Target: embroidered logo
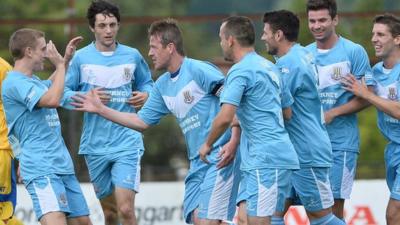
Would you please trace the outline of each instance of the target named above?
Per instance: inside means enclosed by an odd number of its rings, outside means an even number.
[[[331,76],[332,79],[337,81],[341,79],[342,77],[342,68],[340,67],[334,67],[333,70],[333,72]]]
[[[124,68],[124,72],[123,76],[126,81],[132,80],[131,79],[132,77],[132,73],[131,68],[127,67]]]
[[[184,102],[187,104],[191,104],[193,102],[194,98],[195,97],[191,95],[189,90],[183,92]]]
[[[398,99],[397,96],[397,92],[396,87],[389,87],[388,99],[392,100],[396,100]]]
[[[61,204],[65,206],[68,204],[67,199],[65,193],[61,193],[59,197],[59,201],[60,203]]]

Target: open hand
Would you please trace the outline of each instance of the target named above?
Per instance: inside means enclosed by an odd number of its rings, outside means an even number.
[[[234,159],[236,154],[237,146],[237,145],[230,142],[227,142],[222,148],[218,154],[218,158],[220,159],[217,165],[217,168],[221,168],[226,166],[231,163]]]
[[[64,60],[67,62],[69,62],[73,56],[79,43],[83,40],[83,37],[79,36],[70,40],[66,47],[64,56]]]
[[[96,88],[91,90],[85,94],[83,94],[79,93],[74,96],[70,97],[75,101],[70,103],[73,105],[77,111],[83,111],[87,112],[98,113],[104,105],[103,104],[100,98],[99,94],[100,88]]]
[[[128,99],[127,103],[134,107],[137,111],[138,110],[143,106],[146,101],[148,97],[148,93],[146,92],[133,91],[132,94],[132,96]]]

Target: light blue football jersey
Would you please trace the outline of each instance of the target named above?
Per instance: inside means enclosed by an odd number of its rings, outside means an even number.
[[[184,135],[188,151],[188,158],[191,160],[199,156],[198,152],[200,147],[205,141],[211,128],[214,119],[220,109],[219,98],[214,94],[224,81],[224,77],[220,70],[213,65],[208,63],[188,58],[184,58],[178,76],[172,77],[168,71],[158,78],[148,100],[143,107],[138,113],[139,118],[149,125],[156,125],[164,115],[170,114],[174,115]],[[214,144],[213,147],[220,146],[229,141],[230,137],[230,130],[222,135]]]
[[[277,58],[276,65],[281,71],[283,83],[288,87],[295,102],[291,106],[292,112],[292,116],[290,120],[285,122],[285,126],[292,142],[298,155],[301,167],[330,167],[332,162],[332,149],[328,135],[324,123],[324,117],[321,103],[318,92],[316,68],[314,62],[314,58],[312,54],[299,44],[294,44],[284,56]]]
[[[259,55],[255,52],[251,52],[247,54],[229,70],[221,97],[221,103],[237,106],[237,115],[240,122],[243,134],[246,139],[247,145],[239,150],[248,151],[243,154],[241,169],[246,170],[269,168],[294,169],[299,168],[299,163],[297,155],[291,142],[289,136],[284,127],[281,99],[281,77],[277,68],[274,64]]]
[[[66,93],[64,96],[63,106],[69,108],[70,106],[71,97],[77,92],[86,92],[97,87],[103,87],[111,96],[111,101],[106,105],[118,111],[127,112],[135,112],[135,109],[126,102],[131,95],[132,90],[136,90],[149,93],[152,89],[153,83],[149,69],[147,64],[139,52],[135,49],[118,43],[115,51],[110,55],[103,54],[97,50],[93,42],[87,46],[77,51],[71,62],[66,75]],[[79,154],[106,154],[124,151],[135,151],[138,149],[144,149],[142,137],[141,133],[112,122],[96,114],[90,113],[84,113],[83,127]]]
[[[2,85],[2,95],[7,122],[9,130],[8,135],[10,139],[19,141],[21,152],[19,157],[21,174],[25,183],[29,183],[34,178],[50,174],[74,174],[73,163],[62,137],[60,123],[56,109],[52,108],[40,108],[36,106],[40,99],[47,91],[52,82],[48,80],[42,81],[36,76],[29,77],[17,71],[10,71],[7,76]]]
[[[380,97],[389,100],[395,101],[399,101],[400,91],[400,63],[398,63],[390,70],[386,70],[383,66],[383,62],[378,62],[373,68],[373,76],[375,84],[374,89],[375,93]],[[377,109],[378,113],[378,126],[380,130],[387,140],[395,143],[400,144],[400,120],[396,119],[381,111]]]
[[[372,85],[372,73],[367,53],[362,46],[340,36],[333,48],[326,51],[318,50],[315,42],[306,47],[314,54],[317,67],[319,87],[320,97],[324,111],[340,106],[351,100],[355,96],[351,93],[343,89],[341,83],[341,78],[350,73],[354,75],[358,79],[365,77],[367,85]],[[336,117],[331,123],[326,125],[331,142],[333,150],[338,150],[359,152],[359,135],[356,112],[353,114]]]

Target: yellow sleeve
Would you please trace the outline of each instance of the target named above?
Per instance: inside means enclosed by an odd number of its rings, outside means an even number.
[[[9,144],[7,136],[8,136],[8,131],[6,122],[5,118],[5,114],[4,112],[2,99],[0,97],[0,150],[4,150],[9,151],[12,153],[10,144]],[[12,70],[12,69],[11,65],[4,60],[5,59],[0,58],[0,95],[1,93],[1,86],[2,82],[5,78],[8,71]]]

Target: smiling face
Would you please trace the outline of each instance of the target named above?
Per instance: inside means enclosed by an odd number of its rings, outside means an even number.
[[[96,14],[94,27],[90,27],[91,31],[94,33],[96,42],[96,46],[99,51],[113,51],[115,48],[115,44],[116,38],[119,28],[119,24],[117,20],[117,18],[110,14],[111,15],[104,14],[98,13],[100,14]]]
[[[149,50],[148,54],[152,61],[155,69],[158,70],[163,70],[167,69],[170,65],[171,60],[172,56],[172,52],[169,45],[174,45],[171,43],[164,47],[161,42],[161,38],[157,35],[151,35],[149,41]]]
[[[332,36],[333,35],[335,35],[335,28],[338,24],[338,20],[337,16],[333,18],[332,19],[330,15],[328,9],[323,9],[319,10],[310,10],[308,13],[308,26],[310,31],[317,42],[322,42],[322,43],[329,40]]]
[[[272,29],[269,23],[264,23],[263,36],[262,34],[261,41],[262,39],[265,43],[266,49],[269,55],[276,55],[278,52],[278,48],[277,41],[275,38],[275,34]]]
[[[381,59],[385,59],[391,56],[391,55],[394,51],[399,50],[400,40],[400,36],[396,37],[393,37],[387,25],[378,23],[375,23],[372,30],[372,36],[371,40],[375,50],[375,55]]]

